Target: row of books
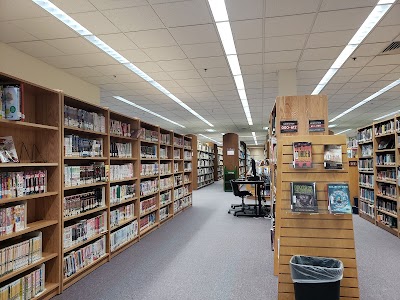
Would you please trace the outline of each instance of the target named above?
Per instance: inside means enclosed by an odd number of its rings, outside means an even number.
[[[110,186],[110,203],[111,205],[120,203],[128,199],[134,198],[136,193],[135,190],[135,184],[127,184],[125,185],[114,185]]]
[[[372,218],[375,219],[375,211],[374,206],[368,203],[362,202],[359,203],[359,208],[362,213],[366,214]]]
[[[379,180],[383,180],[396,181],[396,169],[391,169],[393,168],[385,170],[377,171],[377,179]]]
[[[192,163],[190,162],[184,162],[184,171],[192,171]]]
[[[94,139],[96,138],[89,138],[81,137],[77,135],[64,135],[64,153],[66,157],[103,157],[103,138]]]
[[[372,127],[370,127],[365,129],[364,129],[360,131],[357,133],[357,137],[358,143],[362,143],[371,141],[372,143],[373,132]]]
[[[391,228],[393,228],[397,229],[398,225],[397,226],[398,222],[397,218],[395,218],[391,216],[377,212],[377,221]]]
[[[382,123],[374,125],[375,133],[376,136],[395,132],[395,124],[394,120],[390,120],[383,123]]]
[[[347,148],[354,148],[358,147],[358,142],[356,138],[349,138],[347,142]]]
[[[110,119],[110,124],[109,133],[115,135],[117,135],[127,137],[131,137],[131,125],[128,123],[123,122],[116,120]]]
[[[160,221],[162,221],[167,218],[169,217],[169,206],[164,206],[166,207],[161,208],[159,213],[160,217]]]
[[[34,298],[38,295],[45,290],[45,264],[39,265],[39,267],[23,276],[1,287],[0,288],[0,300],[29,300]]]
[[[140,128],[142,129],[138,130],[137,135],[139,138],[146,141],[157,142],[159,141],[159,133],[156,131],[151,130],[144,128]]]
[[[159,164],[157,163],[154,163],[150,164],[141,164],[140,167],[140,174],[141,176],[145,176],[158,175],[159,173]]]
[[[90,191],[78,194],[67,196],[64,197],[63,202],[63,213],[64,217],[75,216],[85,212],[96,208],[105,206],[105,187],[95,188]]]
[[[89,112],[83,109],[75,108],[64,104],[64,125],[81,129],[106,133],[105,117],[103,114],[99,114],[94,112]]]
[[[186,185],[183,187],[184,191],[184,196],[188,195],[190,192],[190,186],[188,185]]]
[[[159,179],[151,179],[153,180],[141,181],[140,184],[140,194],[141,196],[145,196],[153,193],[158,191],[159,189]]]
[[[169,134],[162,134],[160,135],[161,141],[161,143],[169,145],[171,145],[171,135]]]
[[[171,190],[168,190],[168,191],[161,193],[160,194],[160,205],[163,205],[172,200],[172,194]]]
[[[190,151],[186,151],[185,149],[184,154],[184,159],[187,160],[191,160],[192,158],[192,152]]]
[[[114,251],[119,247],[132,240],[136,238],[138,234],[138,224],[137,220],[134,220],[134,221],[123,227],[117,230],[116,230],[110,234],[110,247],[111,251]]]
[[[200,143],[198,143],[197,150],[199,150],[205,152],[212,152],[212,153],[214,152],[214,148],[208,146]]]
[[[141,146],[140,148],[141,158],[150,158],[157,159],[157,146],[153,145],[151,146]]]
[[[14,198],[26,196],[34,194],[47,193],[47,170],[36,170],[32,171],[8,172],[0,172],[0,199],[7,198]]]
[[[83,185],[90,184],[98,182],[105,182],[106,180],[105,166],[104,162],[95,162],[87,166],[74,166],[64,165],[64,187],[70,187]]]
[[[110,157],[121,158],[132,158],[132,144],[130,143],[121,143],[111,142],[110,145]]]
[[[26,223],[27,217],[26,215],[27,211],[26,202],[22,202],[17,204],[16,204],[5,207],[0,207],[0,236],[7,235],[11,234],[15,232],[18,232],[26,228]]]
[[[179,159],[177,160],[181,159],[181,149],[174,149],[173,151],[173,155],[174,159]]]
[[[179,163],[178,162],[174,162],[174,171],[175,173],[179,171]]]
[[[160,190],[163,190],[168,188],[172,188],[173,184],[173,180],[172,177],[168,177],[164,178],[160,178],[159,184]]]
[[[214,181],[214,177],[213,174],[210,173],[206,175],[198,175],[198,184],[207,182],[212,181]]]
[[[166,159],[170,158],[168,156],[168,149],[166,148],[160,147],[159,151],[160,153],[160,159]]]
[[[191,182],[191,176],[190,175],[184,174],[184,183],[188,183]]]
[[[387,196],[395,198],[397,198],[397,194],[396,189],[397,191],[397,186],[394,184],[392,184],[378,183],[378,189],[377,193],[381,195]]]
[[[372,204],[374,201],[374,190],[364,188],[360,188],[360,197],[364,199],[365,200],[370,201]]]
[[[155,196],[140,201],[140,213],[141,215],[154,209],[157,207],[157,197]]]
[[[118,226],[123,222],[134,218],[134,204],[132,203],[130,204],[129,204],[117,207],[117,208],[110,211],[110,227],[111,229]]]
[[[187,149],[191,149],[191,140],[184,140],[184,147]]]
[[[174,201],[174,211],[175,213],[184,208],[189,206],[192,202],[192,195],[188,195],[188,196],[183,197]]]
[[[393,214],[397,215],[397,202],[393,201],[389,201],[387,200],[378,198],[377,201],[377,207],[378,209],[386,211]]]
[[[70,277],[77,272],[83,268],[90,265],[100,258],[106,254],[106,238],[105,236],[77,250],[70,253],[64,257],[63,261],[64,265],[63,269],[64,273],[64,278]]]
[[[184,195],[184,191],[183,187],[179,187],[179,188],[174,189],[174,200],[176,200],[183,197]]]
[[[376,165],[394,165],[396,161],[395,158],[395,154],[389,153],[387,154],[380,154],[376,156]]]
[[[86,240],[107,230],[107,213],[105,210],[92,218],[79,220],[75,223],[69,226],[64,227],[63,239],[64,243],[63,244],[63,248],[66,249]]]
[[[367,174],[359,173],[359,183],[363,185],[373,187],[374,179],[374,175],[370,174]]]
[[[156,214],[157,213],[153,212],[141,218],[140,219],[140,230],[142,231],[150,227],[156,223]]]
[[[365,144],[361,145],[361,157],[371,157],[373,154],[373,144],[366,144],[364,145]]]
[[[358,163],[358,167],[359,171],[373,171],[373,167],[374,167],[373,163],[373,159],[372,158],[370,159],[359,159]]]
[[[207,160],[213,160],[213,155],[211,154],[206,153],[202,152],[198,152],[198,159]]]
[[[160,175],[163,175],[172,173],[172,164],[170,163],[161,163],[160,166]]]
[[[42,232],[34,232],[24,236],[22,239],[17,242],[13,241],[2,242],[0,249],[0,277],[11,272],[18,270],[27,266],[41,259],[42,257]]]
[[[198,166],[198,168],[205,167],[209,167],[214,166],[214,162],[209,160],[198,160],[197,168]]]
[[[110,171],[109,169],[110,176],[109,174],[110,178],[111,181],[127,179],[133,178],[134,176],[133,164],[131,163],[126,163],[128,164],[118,165],[110,165]]]
[[[174,140],[174,146],[183,147],[184,145],[184,139],[179,137],[174,137],[173,142]]]
[[[205,175],[210,174],[214,172],[214,168],[212,167],[210,167],[206,168],[208,167],[199,169],[198,170],[197,172],[199,176],[201,175]]]
[[[183,178],[182,174],[178,175],[175,175],[174,178],[174,184],[175,186],[182,185],[183,183]]]
[[[316,188],[316,182],[290,182],[291,199],[291,209],[293,212],[316,213],[318,212],[318,206]],[[350,199],[349,187],[347,183],[327,183],[328,199],[328,209],[330,213],[337,214],[352,214],[352,209]]]

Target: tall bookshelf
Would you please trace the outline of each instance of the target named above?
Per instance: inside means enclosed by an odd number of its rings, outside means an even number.
[[[239,177],[241,176],[245,176],[247,172],[246,171],[247,162],[246,157],[246,144],[242,141],[240,141],[239,146],[238,152],[239,154]]]
[[[40,282],[44,282],[43,291],[38,290],[33,299],[44,299],[52,297],[61,291],[60,276],[61,254],[61,230],[62,222],[60,213],[61,209],[61,139],[61,120],[62,108],[61,104],[62,94],[57,91],[47,89],[0,73],[0,85],[18,87],[23,103],[25,119],[20,121],[12,121],[0,118],[0,137],[11,136],[18,154],[19,162],[7,163],[0,163],[0,169],[3,192],[0,202],[0,209],[6,212],[11,218],[15,218],[17,211],[23,215],[24,221],[18,222],[18,226],[8,226],[8,230],[0,234],[0,244],[5,247],[17,247],[18,243],[30,239],[35,235],[39,242],[41,250],[29,264],[25,264],[19,267],[15,266],[0,276],[0,286],[4,286],[22,278],[41,267],[45,270],[45,275]],[[15,182],[21,180],[24,184],[15,186],[11,181],[11,177]],[[26,185],[27,181],[33,183],[34,177],[36,184]],[[29,190],[23,189],[29,186],[35,187]]]
[[[205,143],[197,142],[197,156],[198,160],[197,161],[198,185],[198,189],[209,185],[214,183],[214,155],[215,157],[214,148],[214,143]]]
[[[173,132],[160,128],[160,199],[159,203],[160,211],[160,223],[163,223],[170,219],[173,215],[173,191],[174,183],[173,166],[174,162],[173,153]]]
[[[366,128],[360,128],[358,131],[359,148],[359,153],[370,163],[360,160],[359,165],[360,179],[359,177],[360,195],[360,200],[362,194],[362,205],[360,208],[360,216],[381,228],[399,237],[399,226],[398,217],[399,213],[397,204],[400,199],[400,140],[399,136],[400,132],[400,115],[396,116],[374,123]]]
[[[192,195],[193,187],[193,171],[195,167],[193,163],[193,155],[192,142],[192,138],[189,136],[184,135],[184,150],[183,154],[184,162],[184,176],[183,180],[184,186],[184,197],[188,197]]]
[[[223,148],[220,146],[215,145],[214,150],[215,154],[214,167],[214,180],[217,181],[223,178],[224,169],[223,158]]]

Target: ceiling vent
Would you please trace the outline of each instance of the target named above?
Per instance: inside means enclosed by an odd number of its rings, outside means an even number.
[[[400,54],[400,41],[395,41],[388,45],[381,53],[381,55],[387,55]]]

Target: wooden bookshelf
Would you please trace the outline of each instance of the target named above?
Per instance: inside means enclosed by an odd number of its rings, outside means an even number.
[[[214,150],[215,148],[215,144],[210,142],[204,143],[197,141],[197,181],[198,181],[197,185],[197,189],[207,186],[214,183],[214,179],[215,173],[214,174],[215,166],[215,160],[214,158],[215,154]]]
[[[0,136],[12,136],[20,163],[0,163],[0,173],[7,172],[26,172],[43,170],[47,172],[46,192],[11,198],[1,198],[0,203],[0,209],[24,203],[26,212],[26,227],[20,231],[0,236],[0,243],[6,242],[12,244],[20,238],[27,237],[30,233],[40,231],[42,235],[42,259],[0,277],[0,283],[16,280],[27,272],[31,272],[38,266],[44,263],[45,267],[45,291],[35,296],[35,299],[43,299],[51,297],[60,292],[61,238],[61,186],[61,127],[62,110],[61,106],[62,96],[60,92],[41,87],[19,79],[0,73],[0,85],[12,85],[19,86],[25,120],[15,121],[0,119]]]
[[[214,181],[217,181],[223,178],[223,150],[222,146],[218,146],[217,144],[214,144]]]
[[[193,171],[196,167],[196,165],[194,161],[193,160],[192,137],[185,135],[184,138],[184,149],[183,153],[184,163],[184,173],[183,179],[184,195],[187,199],[186,203],[187,205],[183,207],[191,206],[191,199],[189,202],[189,198],[192,197],[193,187]]]

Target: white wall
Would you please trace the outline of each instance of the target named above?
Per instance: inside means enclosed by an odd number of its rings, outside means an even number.
[[[20,79],[41,86],[51,89],[60,90],[64,91],[64,93],[82,100],[93,103],[98,104],[100,103],[100,88],[68,73],[54,67],[40,60],[26,54],[1,42],[0,44],[0,72]]]
[[[260,160],[264,160],[264,149],[259,147],[248,147],[248,148],[250,151],[251,157],[255,159],[256,161]]]

